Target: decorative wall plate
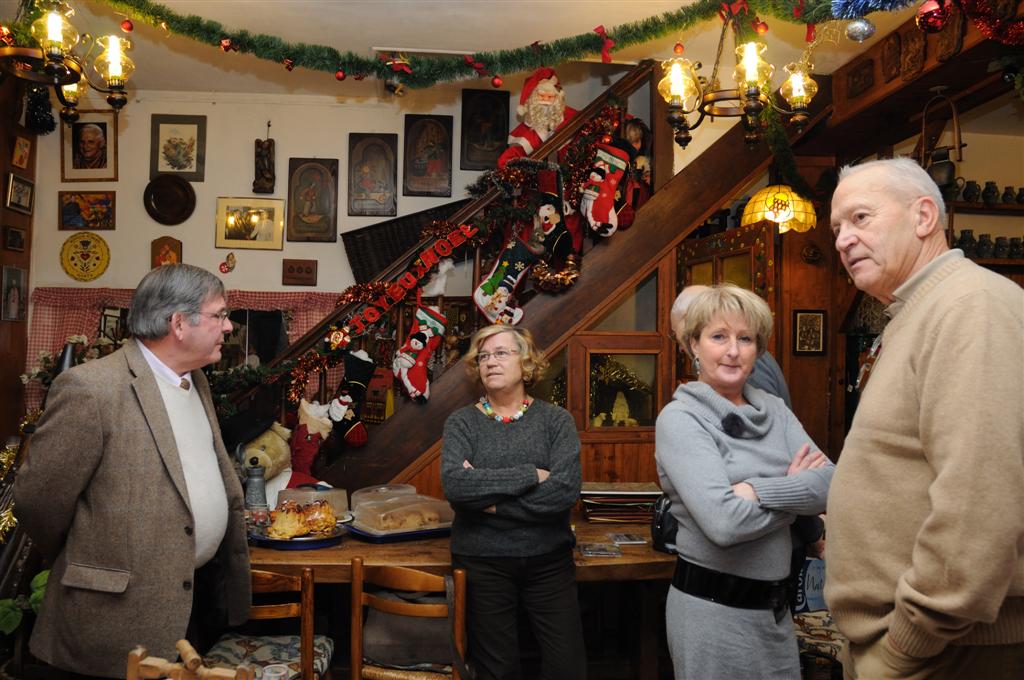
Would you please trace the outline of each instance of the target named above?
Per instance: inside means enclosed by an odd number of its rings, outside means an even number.
[[[179,176],[168,174],[160,174],[148,183],[144,191],[144,206],[148,214],[156,221],[165,225],[176,225],[182,223],[190,217],[195,207],[196,198],[194,190],[190,183]]]
[[[103,238],[91,232],[79,232],[66,239],[61,250],[61,264],[65,272],[72,278],[79,281],[91,281],[102,275],[108,267],[110,259],[109,247]]]

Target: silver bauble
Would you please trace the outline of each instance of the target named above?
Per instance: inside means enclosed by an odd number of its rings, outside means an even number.
[[[868,19],[861,17],[850,21],[846,28],[846,36],[850,39],[856,42],[861,43],[873,36],[876,31],[875,25]]]

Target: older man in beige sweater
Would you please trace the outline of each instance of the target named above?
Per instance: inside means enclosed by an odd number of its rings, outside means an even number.
[[[1024,290],[1009,280],[980,267],[946,245],[944,203],[930,177],[909,159],[894,159],[845,168],[833,198],[831,222],[840,256],[855,285],[885,304],[889,322],[882,335],[879,352],[840,458],[829,495],[826,598],[839,628],[850,640],[843,664],[847,679],[929,678],[1007,680],[1024,676]]]

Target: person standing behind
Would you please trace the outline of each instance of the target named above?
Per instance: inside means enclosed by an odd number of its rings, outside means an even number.
[[[201,646],[219,625],[237,625],[248,619],[250,600],[249,561],[240,482],[222,443],[208,384],[200,368],[219,359],[224,335],[231,329],[222,281],[199,267],[180,264],[157,267],[141,280],[132,299],[127,325],[134,338],[110,355],[63,372],[51,385],[46,409],[15,482],[15,515],[53,568],[31,640],[32,654],[58,668],[89,676],[123,677],[126,651],[141,643],[156,657],[175,658],[175,642],[183,637]]]
[[[572,551],[575,542],[569,514],[581,491],[580,443],[572,416],[563,409],[529,396],[525,388],[541,378],[548,363],[534,345],[528,330],[493,324],[476,332],[464,360],[468,373],[483,386],[485,397],[453,413],[444,425],[441,478],[445,494],[455,510],[451,537],[452,565],[467,571],[467,604],[468,656],[479,680],[509,680],[520,677],[517,611],[523,605],[541,650],[541,677],[545,680],[575,680],[585,678],[586,662]]]
[[[856,287],[885,304],[889,322],[881,336],[881,347],[846,439],[830,496],[825,598],[839,628],[849,640],[843,667],[848,679],[904,678],[1010,680],[1024,677],[1024,364],[1024,291],[1010,280],[982,268],[946,245],[944,199],[928,175],[910,159],[891,159],[843,168],[832,202],[831,223],[840,257]]]
[[[676,336],[693,360],[699,379],[679,386],[657,419],[655,452],[660,485],[672,501],[671,512],[678,522],[676,567],[666,606],[666,629],[676,680],[791,680],[800,676],[797,644],[788,605],[788,580],[792,547],[789,528],[798,515],[823,511],[833,468],[780,399],[747,384],[758,354],[763,352],[772,329],[772,316],[767,304],[753,292],[731,285],[712,287],[694,299]]]

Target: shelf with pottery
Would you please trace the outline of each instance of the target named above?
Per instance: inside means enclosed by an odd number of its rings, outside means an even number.
[[[982,202],[952,201],[947,204],[947,210],[950,214],[959,213],[985,215],[1024,215],[1024,202],[986,204]]]

